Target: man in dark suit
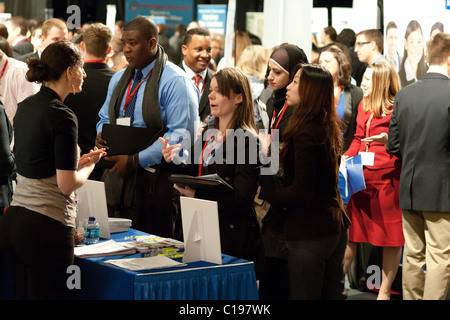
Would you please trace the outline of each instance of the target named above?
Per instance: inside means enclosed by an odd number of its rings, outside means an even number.
[[[182,51],[184,58],[179,66],[186,71],[188,77],[192,79],[200,94],[199,111],[200,120],[203,121],[210,115],[210,109],[208,96],[210,92],[209,88],[211,80],[215,73],[212,69],[208,68],[211,58],[211,37],[208,29],[202,28],[193,28],[186,33],[184,43],[182,46]]]
[[[403,299],[425,300],[446,299],[450,281],[450,113],[450,34],[440,33],[430,42],[428,52],[430,68],[422,79],[404,88],[396,94],[388,135],[388,151],[402,160],[399,201],[403,212],[403,230],[405,241],[403,263]],[[426,264],[426,274],[422,271]]]
[[[73,110],[78,119],[78,130],[79,144],[82,154],[88,153],[95,146],[96,132],[96,125],[100,119],[98,113],[106,98],[109,82],[115,71],[106,64],[106,59],[107,55],[111,50],[110,44],[112,37],[112,31],[105,25],[100,23],[96,23],[89,26],[83,33],[83,39],[80,44],[84,57],[84,69],[87,76],[84,82],[82,92],[75,94],[69,94],[64,102],[69,108]],[[91,180],[101,180],[103,170],[100,166],[96,166],[90,177]]]
[[[13,52],[13,57],[17,59],[20,56],[33,52],[34,48],[30,41],[27,37],[28,27],[27,21],[23,17],[15,16],[5,22],[5,26],[7,27],[8,31],[8,38],[7,40],[11,47]]]

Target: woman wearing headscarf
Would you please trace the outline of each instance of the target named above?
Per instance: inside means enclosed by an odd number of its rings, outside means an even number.
[[[264,126],[268,137],[260,136],[260,140],[267,145],[268,153],[280,151],[275,147],[269,145],[279,145],[282,140],[283,132],[288,123],[294,109],[286,103],[286,87],[291,83],[296,71],[295,67],[300,63],[309,63],[306,55],[302,49],[295,45],[289,44],[284,44],[275,49],[269,58],[266,76],[266,80],[272,91],[272,94],[265,104],[259,103],[266,110],[268,120]],[[286,253],[283,236],[283,229],[285,214],[284,209],[271,205],[269,209],[262,220],[262,235],[264,243],[265,257],[265,277],[261,280],[260,293],[262,299],[287,299],[289,294],[287,274]],[[273,172],[273,175],[262,175],[260,183],[261,187],[257,201],[264,201],[268,202],[277,183],[277,178],[281,173],[280,169],[279,172]],[[272,153],[271,155],[272,159],[276,158]]]

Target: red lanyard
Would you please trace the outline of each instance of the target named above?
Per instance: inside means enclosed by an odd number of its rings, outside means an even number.
[[[24,38],[20,40],[16,43],[17,46],[17,44],[22,42],[25,41],[29,41],[30,43],[30,40],[28,38]]]
[[[369,137],[369,132],[370,126],[373,116],[373,114],[371,113],[369,118],[366,124],[366,131],[365,136],[366,138]],[[366,145],[365,152],[368,152],[369,144],[371,144],[367,142]]]
[[[211,134],[205,142],[203,147],[202,150],[199,161],[199,165],[198,176],[201,176],[202,174],[202,170],[203,160],[207,158],[207,157],[212,151],[217,143],[218,142],[214,142],[210,149],[209,149],[205,155],[204,154],[206,148],[213,134]]]
[[[132,98],[139,88],[143,81],[149,77],[152,72],[153,68],[149,71],[149,72],[139,83],[130,95],[131,85],[134,79],[131,79],[129,84],[128,87],[127,93],[124,106],[123,109],[123,114],[125,114],[125,111]]]
[[[280,112],[278,120],[275,126],[275,128],[273,125],[275,120],[276,114],[275,110],[273,111],[272,122],[271,129],[277,129],[280,122],[283,117],[285,112],[287,108],[287,103],[286,101],[281,111]]]
[[[106,63],[106,60],[87,60],[85,61],[83,62],[85,63]]]
[[[0,80],[1,80],[3,76],[7,65],[9,60],[7,56],[6,59],[6,60],[4,65],[0,76]]]

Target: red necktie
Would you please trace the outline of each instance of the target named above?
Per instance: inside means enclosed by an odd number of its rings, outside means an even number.
[[[200,92],[199,84],[201,77],[200,75],[195,75],[194,78],[194,83],[197,88],[199,91]]]

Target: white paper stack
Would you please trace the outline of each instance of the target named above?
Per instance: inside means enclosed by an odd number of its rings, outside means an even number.
[[[80,258],[85,258],[106,256],[128,254],[132,254],[136,252],[134,246],[129,245],[126,243],[118,243],[113,240],[102,242],[95,244],[77,247],[74,248],[74,255]]]
[[[132,220],[128,219],[120,218],[108,218],[109,223],[110,233],[127,232],[131,226],[132,224]]]
[[[166,268],[182,266],[185,266],[185,264],[176,261],[164,256],[153,256],[151,257],[139,258],[121,259],[109,260],[105,261],[105,264],[109,264],[121,268],[133,271],[138,271],[154,269]]]

